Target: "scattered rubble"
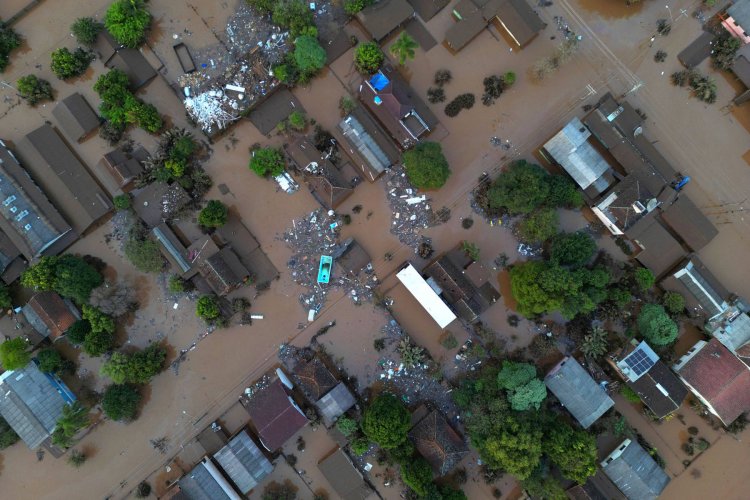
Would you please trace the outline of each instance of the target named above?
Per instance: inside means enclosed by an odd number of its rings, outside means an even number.
[[[400,242],[413,248],[416,253],[422,243],[429,243],[429,240],[420,234],[423,229],[440,224],[446,220],[446,214],[439,214],[433,211],[426,195],[420,195],[414,187],[410,184],[403,167],[399,165],[393,168],[391,175],[385,184],[389,203],[393,215],[390,232],[399,238]],[[447,218],[450,218],[450,212],[448,211]]]

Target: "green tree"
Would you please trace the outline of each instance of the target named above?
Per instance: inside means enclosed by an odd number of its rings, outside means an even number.
[[[287,478],[282,484],[275,481],[272,481],[265,486],[261,498],[263,500],[296,500],[298,488]]]
[[[91,327],[90,323],[86,320],[78,320],[66,331],[65,335],[69,342],[74,345],[80,345],[84,343],[86,335],[91,331]]]
[[[516,411],[524,411],[532,407],[538,409],[546,397],[546,388],[544,384],[540,379],[536,378],[536,370],[533,365],[526,363],[519,363],[508,361],[504,361],[502,367],[497,377],[497,382],[499,386],[507,391],[508,400],[511,404],[511,408]]]
[[[64,47],[54,50],[51,54],[51,64],[50,68],[55,75],[60,79],[65,80],[73,78],[82,75],[87,69],[94,57],[93,53],[87,51],[81,48],[77,48],[72,52],[68,49]]]
[[[21,97],[27,101],[29,105],[34,106],[40,102],[45,101],[53,100],[53,90],[50,83],[46,80],[38,78],[34,75],[27,75],[20,78],[17,82],[18,91]]]
[[[210,200],[204,208],[199,212],[198,221],[201,226],[208,227],[220,227],[226,224],[228,216],[228,209],[221,201],[215,200]]]
[[[583,430],[577,430],[557,419],[551,419],[543,440],[544,451],[565,477],[580,484],[584,484],[588,478],[596,473],[597,457],[596,441],[593,435]]]
[[[114,383],[119,384],[127,383],[142,384],[148,383],[153,377],[161,371],[167,354],[165,349],[157,344],[152,344],[143,350],[128,354],[117,352],[112,354],[111,358],[101,366],[101,373],[111,378]]]
[[[662,303],[666,310],[671,314],[676,315],[682,313],[684,310],[686,305],[684,296],[677,292],[667,291],[662,298]]]
[[[37,263],[29,267],[21,276],[21,284],[28,288],[32,288],[38,291],[46,291],[53,290],[56,285],[56,280],[55,273],[58,257],[52,256],[42,256]]]
[[[64,406],[60,417],[57,422],[54,430],[52,434],[52,444],[61,448],[69,448],[72,444],[74,436],[81,430],[89,425],[89,409],[84,406],[80,402],[76,401],[71,404]]]
[[[129,194],[125,193],[124,194],[118,195],[113,198],[114,207],[118,210],[129,210],[131,207],[131,199]]]
[[[133,101],[129,101],[130,105],[126,107],[127,122],[136,124],[140,128],[150,133],[157,133],[163,128],[163,121],[157,109],[154,105],[143,102],[133,97]]]
[[[5,449],[19,441],[20,438],[4,418],[0,415],[0,450]]]
[[[64,368],[64,360],[60,352],[53,348],[49,348],[41,350],[37,353],[36,357],[40,371],[47,373],[58,373]]]
[[[252,155],[249,166],[256,174],[262,177],[275,177],[283,173],[285,164],[282,154],[278,149],[268,147],[255,150]]]
[[[617,286],[619,287],[614,287],[608,290],[608,300],[612,301],[619,309],[623,309],[629,304],[631,303],[633,297],[629,291],[625,288]]]
[[[375,0],[346,0],[344,4],[344,8],[346,12],[350,15],[355,15],[366,7],[373,4]]]
[[[637,323],[639,331],[646,341],[657,346],[662,346],[670,344],[676,339],[678,332],[678,325],[670,318],[661,305],[653,304],[647,304],[642,307],[637,319]]]
[[[641,403],[641,399],[639,395],[630,387],[626,385],[622,385],[620,388],[620,393],[628,402],[636,404]]]
[[[125,242],[124,249],[125,255],[128,259],[139,271],[147,273],[158,273],[164,268],[164,261],[158,244],[150,238],[140,239],[132,236]]]
[[[567,500],[567,496],[564,489],[556,479],[548,474],[544,474],[537,470],[528,478],[522,482],[522,486],[531,497],[546,500]]]
[[[549,187],[549,191],[546,200],[546,204],[553,207],[578,208],[583,205],[584,201],[582,193],[572,181],[563,175],[548,175],[546,179]]]
[[[428,488],[432,481],[432,470],[430,464],[422,457],[417,458],[406,462],[401,465],[401,478],[406,485],[420,497],[424,497],[427,493]]]
[[[9,26],[4,23],[0,19],[0,74],[6,69],[10,59],[10,53],[21,45],[21,39],[15,31]]]
[[[111,349],[114,343],[114,334],[116,326],[113,318],[103,313],[97,308],[84,304],[82,307],[82,317],[88,324],[90,329],[85,335],[83,343],[83,349],[86,354],[95,357],[100,356]]]
[[[736,55],[742,44],[741,40],[731,35],[725,31],[713,41],[711,55],[714,67],[727,71],[731,69],[736,57]]]
[[[521,240],[527,243],[534,244],[542,243],[554,236],[557,231],[558,219],[557,211],[552,208],[540,208],[525,216],[517,226],[518,235]]]
[[[420,189],[437,189],[444,185],[451,173],[448,163],[443,154],[440,143],[423,141],[419,143],[413,148],[403,153],[402,160],[408,177],[411,184]]]
[[[581,350],[585,356],[594,359],[600,358],[607,352],[608,346],[608,332],[599,326],[594,326],[589,333],[584,338],[580,346]]]
[[[29,346],[26,340],[20,336],[13,339],[5,340],[0,346],[0,365],[6,370],[11,371],[20,369],[26,366],[32,358],[29,350]]]
[[[298,37],[295,41],[295,46],[293,54],[294,60],[296,65],[303,74],[311,75],[316,73],[325,66],[327,56],[325,51],[316,38],[312,36],[305,35]]]
[[[419,47],[419,44],[404,30],[399,37],[394,42],[391,46],[390,49],[391,54],[399,60],[399,64],[403,66],[407,60],[415,59],[415,49]]]
[[[0,310],[7,310],[12,308],[12,299],[8,287],[0,283]]]
[[[596,250],[596,244],[591,236],[582,232],[574,233],[561,233],[553,238],[550,249],[550,257],[556,262],[562,265],[581,266],[587,263],[591,258]]]
[[[102,284],[103,276],[83,259],[70,254],[57,257],[46,256],[41,258],[38,263],[32,266],[25,271],[21,278],[22,285],[40,291],[53,290],[65,297],[73,298],[79,304],[87,302],[92,290]]]
[[[70,465],[76,468],[80,467],[84,464],[88,457],[82,452],[78,450],[72,450],[67,460]]]
[[[384,54],[377,43],[373,42],[368,42],[364,43],[361,43],[355,48],[354,59],[356,70],[364,74],[372,74],[378,71],[385,58]]]
[[[522,160],[513,163],[494,181],[488,192],[488,201],[491,208],[498,209],[502,208],[506,209],[512,214],[529,213],[544,203],[548,196],[549,192],[548,174],[539,166]]]
[[[296,110],[289,115],[288,120],[289,126],[298,131],[304,130],[307,125],[307,120],[304,113]]]
[[[345,416],[342,416],[337,420],[336,425],[337,429],[345,436],[347,437],[351,436],[356,433],[359,429],[359,425],[356,420]]]
[[[387,393],[378,396],[366,410],[361,423],[362,430],[367,437],[384,449],[396,448],[406,440],[408,431],[411,426],[409,413],[405,406],[395,395]]]
[[[291,38],[295,39],[302,35],[317,37],[317,30],[314,25],[313,12],[309,7],[307,2],[302,0],[275,0],[272,11],[272,19],[273,23],[283,28],[287,28],[290,32]]]
[[[151,14],[147,11],[144,0],[115,0],[106,11],[104,19],[104,25],[115,40],[126,47],[136,48],[145,41],[146,33],[150,26],[151,22]]]
[[[217,298],[213,295],[203,295],[198,300],[196,306],[196,315],[202,319],[208,322],[219,318],[221,314]]]
[[[102,402],[102,407],[105,415],[113,420],[120,420],[129,421],[135,419],[139,405],[142,399],[141,392],[137,386],[130,384],[112,384],[107,387],[103,395]]]
[[[542,432],[537,425],[526,419],[517,419],[506,415],[498,425],[498,432],[494,433],[483,442],[480,451],[491,467],[502,469],[522,480],[530,476],[538,465],[542,455]]]
[[[104,27],[103,24],[90,17],[83,17],[75,20],[71,27],[71,31],[78,43],[88,46],[93,45],[96,41],[98,35]]]
[[[634,272],[634,279],[637,286],[640,291],[644,292],[650,290],[654,286],[655,282],[655,277],[652,271],[647,268],[638,267]]]

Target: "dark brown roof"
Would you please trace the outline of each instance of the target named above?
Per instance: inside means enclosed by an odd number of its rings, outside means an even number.
[[[308,398],[314,403],[337,385],[338,381],[322,362],[317,357],[309,361],[300,361],[295,367],[293,373],[295,380]]]
[[[12,242],[5,232],[0,231],[0,271],[2,280],[5,284],[9,284],[16,280],[26,268],[26,264],[19,249]]]
[[[393,69],[383,69],[372,78],[387,78],[388,84],[380,90],[376,90],[370,83],[371,78],[366,78],[361,84],[359,97],[366,107],[403,149],[413,146],[420,139],[427,136],[438,123],[438,119],[406,82]]]
[[[454,18],[457,12],[460,17],[456,23],[447,30],[445,37],[445,42],[453,51],[459,51],[478,35],[487,26],[488,22],[484,17],[481,9],[471,0],[462,0],[453,7]]]
[[[174,217],[190,202],[190,196],[179,184],[175,183],[169,185],[162,182],[153,182],[136,193],[133,199],[133,208],[138,215],[148,227],[153,227]]]
[[[278,276],[278,272],[275,266],[268,258],[261,248],[258,242],[233,209],[230,208],[227,223],[214,233],[222,245],[230,244],[234,252],[243,264],[252,274],[255,278],[255,283],[261,283],[268,282],[274,279]]]
[[[353,191],[351,184],[347,182],[343,175],[336,166],[327,159],[323,158],[321,154],[310,141],[302,136],[291,143],[284,145],[284,149],[290,159],[303,174],[311,192],[318,202],[327,209],[335,209],[346,199],[350,196]]]
[[[369,32],[373,39],[379,42],[395,31],[414,15],[414,10],[410,4],[405,0],[382,0],[369,6],[358,13],[357,17],[365,29]]]
[[[546,25],[539,17],[525,0],[463,0],[454,7],[454,16],[458,18],[456,24],[450,27],[446,34],[445,41],[452,50],[457,51],[461,49],[482,31],[492,19],[497,19],[499,23],[516,43],[520,47],[527,45]]]
[[[362,246],[355,239],[349,239],[342,244],[345,248],[342,254],[335,258],[337,265],[344,269],[349,273],[356,276],[371,263],[371,258]]]
[[[681,194],[673,204],[663,208],[661,216],[662,220],[681,238],[692,251],[699,251],[709,243],[718,234],[718,230],[702,212],[685,194]]]
[[[502,0],[497,2],[497,6],[493,8],[492,12],[496,15],[501,24],[520,47],[526,46],[529,42],[535,38],[537,34],[545,28],[545,24],[527,2],[526,0]]]
[[[61,101],[54,109],[52,113],[57,120],[65,134],[73,141],[81,141],[99,126],[100,119],[83,96],[79,93],[74,93]]]
[[[449,424],[443,415],[438,410],[434,410],[412,428],[408,435],[417,450],[430,464],[435,472],[440,476],[446,475],[458,465],[468,453],[468,448],[462,438]]]
[[[53,340],[63,335],[78,319],[71,310],[72,306],[65,302],[56,292],[50,291],[44,291],[36,294],[32,296],[28,303],[44,325],[46,331],[41,333],[45,334]]]
[[[695,67],[712,54],[712,43],[716,35],[708,31],[703,31],[700,36],[678,54],[678,60],[688,69]]]
[[[108,68],[117,68],[123,71],[128,77],[132,90],[137,90],[155,77],[157,73],[148,61],[138,49],[134,49],[121,46],[116,42],[106,30],[102,30],[99,35],[95,45],[95,49],[99,54],[102,61]]]
[[[739,50],[736,58],[732,66],[732,70],[740,81],[747,87],[750,88],[750,44],[744,44]]]
[[[339,447],[335,451],[319,462],[318,467],[328,482],[342,500],[364,500],[373,493],[372,489],[366,483],[361,473],[353,464],[347,455]]]
[[[274,92],[252,110],[249,115],[249,119],[253,124],[262,134],[266,135],[274,131],[277,125],[288,118],[290,114],[296,110],[304,113],[304,109],[301,104],[291,92],[284,87]]]
[[[358,107],[338,124],[338,129],[343,138],[340,144],[343,150],[352,158],[353,162],[369,182],[374,182],[385,170],[398,162],[400,158],[400,154],[394,143],[387,134],[363,108]]]
[[[255,393],[250,399],[246,407],[263,445],[270,451],[275,451],[279,448],[299,430],[306,425],[307,419],[291,400],[280,380],[276,379],[264,388]]]
[[[200,267],[200,272],[207,281],[215,293],[220,296],[225,295],[239,286],[250,278],[250,273],[242,264],[230,247],[226,247],[207,258]]]
[[[426,22],[431,19],[446,6],[450,3],[450,0],[408,0],[421,19]]]
[[[686,251],[674,237],[653,217],[642,218],[627,234],[644,249],[636,255],[636,259],[651,270],[658,278],[671,269],[687,255]]]
[[[708,402],[725,425],[732,423],[740,414],[750,411],[750,371],[747,366],[734,355],[716,338],[712,338],[708,343],[703,344],[699,351],[681,367],[676,371],[688,385],[704,399]]]
[[[81,234],[110,211],[113,206],[86,168],[52,127],[45,124],[25,136],[18,144],[18,152],[24,161],[24,165],[55,206],[61,211],[77,232]]]
[[[23,254],[28,261],[32,261],[51,249],[52,245],[69,233],[74,237],[73,230],[17,161],[9,149],[0,140],[0,199],[7,200],[13,198],[13,202],[0,207],[0,233],[3,237],[0,241],[0,270],[6,269],[17,256]],[[28,212],[25,217],[17,219],[24,212]]]
[[[648,371],[633,382],[627,384],[632,388],[659,419],[666,416],[678,409],[687,395],[688,390],[675,374],[659,359]]]
[[[588,478],[586,482],[582,485],[575,485],[566,491],[567,496],[573,500],[625,500],[627,499],[605,474],[598,468],[595,475]]]
[[[148,155],[144,148],[139,148],[131,153],[126,152],[119,148],[104,155],[101,162],[111,173],[120,188],[124,188],[130,185],[134,181],[137,176],[143,172],[143,167],[142,162],[146,160]]]

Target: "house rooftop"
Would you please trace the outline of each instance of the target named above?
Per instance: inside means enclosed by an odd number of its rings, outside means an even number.
[[[50,125],[45,124],[24,136],[18,144],[17,148],[26,168],[51,201],[80,234],[111,211],[112,204],[85,167],[59,135]]]
[[[2,236],[0,243],[0,268],[4,271],[21,253],[29,262],[34,260],[50,250],[57,243],[64,239],[75,239],[77,236],[70,226],[48,199],[46,195],[21,166],[11,151],[0,140],[0,197],[4,201],[0,207],[0,229]]]
[[[354,162],[368,181],[373,182],[388,168],[397,163],[400,157],[399,153],[392,141],[385,132],[363,108],[358,107],[338,124],[338,128],[344,139],[343,148],[352,158]]]
[[[239,498],[234,490],[218,469],[207,456],[202,461],[197,464],[192,470],[181,478],[178,482],[180,490],[176,497],[171,498],[185,498],[189,500],[233,500]]]
[[[750,347],[750,316],[746,311],[735,306],[730,306],[722,315],[708,322],[706,326],[706,330],[723,344],[729,350],[736,353],[746,364],[750,363],[748,350]]]
[[[53,291],[45,291],[34,294],[28,302],[23,308],[23,313],[29,323],[42,335],[49,338],[53,341],[62,336],[80,317],[79,313],[70,301],[63,299],[60,295]]]
[[[148,159],[148,154],[144,148],[140,147],[131,152],[127,152],[120,148],[105,154],[100,162],[112,175],[118,187],[123,189],[127,187],[134,181],[136,177],[142,173],[144,169],[142,163]]]
[[[152,80],[157,74],[155,70],[144,56],[138,49],[128,48],[118,44],[114,39],[106,30],[102,30],[99,35],[95,44],[95,49],[99,54],[103,63],[110,69],[115,68],[122,70],[127,76],[133,91],[137,90]]]
[[[153,182],[135,193],[132,205],[134,210],[147,226],[151,228],[169,220],[177,216],[182,209],[189,203],[191,198],[187,192],[177,183],[169,184],[161,182]]]
[[[182,243],[169,226],[165,223],[161,223],[152,229],[152,234],[159,244],[163,255],[167,259],[178,274],[183,274],[187,273],[192,269],[192,265],[187,256],[187,250]]]
[[[331,426],[335,423],[337,419],[356,404],[356,400],[345,384],[340,381],[336,386],[316,402],[315,405],[326,426]]]
[[[452,428],[444,416],[437,410],[432,410],[409,431],[409,437],[417,450],[430,464],[437,475],[443,476],[449,473],[468,455],[469,451],[464,439]]]
[[[738,51],[735,59],[732,65],[732,71],[737,77],[746,87],[750,88],[750,44],[744,44]],[[750,0],[744,3],[750,6]]]
[[[414,8],[405,0],[380,0],[357,13],[357,17],[361,24],[370,34],[375,41],[379,42],[386,38],[410,19],[414,16]]]
[[[357,276],[371,264],[372,259],[367,251],[353,238],[349,238],[340,245],[341,249],[341,253],[333,256],[337,266],[353,276]]]
[[[728,16],[732,17],[736,24],[743,28],[746,33],[750,28],[750,0],[735,0],[729,7],[726,12]]]
[[[422,20],[426,22],[430,20],[446,6],[450,3],[450,0],[408,0],[419,15]]]
[[[661,282],[660,286],[666,290],[680,293],[686,299],[686,307],[691,314],[704,314],[710,319],[724,312],[728,308],[726,300],[731,293],[722,285],[700,260],[697,256],[692,255],[669,273]]]
[[[547,387],[577,420],[583,428],[587,428],[613,406],[614,402],[605,391],[574,358],[566,357],[546,375],[544,382]]]
[[[341,171],[328,159],[323,156],[307,138],[301,137],[283,146],[288,157],[302,173],[314,197],[325,209],[335,209],[353,193],[352,183],[348,182]]]
[[[236,212],[230,208],[227,223],[215,231],[214,237],[218,239],[223,246],[230,245],[233,251],[243,265],[251,272],[255,279],[255,283],[264,283],[269,282],[279,276],[276,268],[260,247],[259,243]]]
[[[565,491],[570,500],[626,500],[626,498],[622,493],[602,471],[601,469],[597,469],[596,473],[588,478],[583,485],[577,484]]]
[[[214,459],[221,467],[229,478],[241,493],[247,494],[257,486],[266,476],[272,472],[274,467],[251,438],[246,431],[242,430],[214,455]]]
[[[264,388],[259,390],[249,398],[246,408],[256,429],[261,442],[266,449],[272,452],[279,448],[298,431],[307,424],[307,419],[288,394],[279,379],[275,379]]]
[[[454,6],[453,14],[457,22],[446,31],[445,42],[452,50],[457,51],[461,49],[480,33],[489,23],[496,20],[518,47],[525,47],[546,25],[537,14],[525,0],[463,0]]]
[[[700,250],[713,240],[718,235],[718,231],[714,225],[690,199],[687,195],[681,194],[672,204],[662,208],[661,218],[685,243],[691,250],[696,252]]]
[[[272,93],[255,107],[252,110],[249,115],[249,119],[262,135],[267,135],[274,131],[279,123],[287,119],[292,112],[296,111],[305,112],[301,104],[288,89],[282,88]]]
[[[0,414],[32,451],[43,444],[52,433],[56,426],[65,405],[74,402],[75,398],[65,385],[57,377],[42,373],[33,360],[23,368],[5,372],[0,375]]]
[[[648,453],[639,444],[632,440],[627,439],[601,463],[603,471],[629,500],[656,500],[669,483],[670,478]]]
[[[399,280],[442,330],[446,327],[458,317],[441,298],[438,294],[413,266],[413,265],[407,262],[398,272],[396,276]]]
[[[741,414],[750,410],[750,369],[721,343],[717,338],[712,338],[709,342],[699,341],[679,361],[674,367],[675,371],[690,388],[706,403],[725,425],[729,425]]]
[[[63,131],[68,138],[73,141],[81,141],[99,126],[100,119],[83,96],[76,92],[65,98],[53,109],[52,113]]]
[[[655,197],[648,188],[648,183],[639,175],[631,174],[615,185],[592,209],[597,216],[608,228],[614,234],[620,234],[627,233],[628,229],[635,225],[641,218],[645,217],[655,203]]]
[[[220,296],[225,295],[249,280],[251,274],[233,251],[231,247],[225,247],[204,260],[199,267],[201,273],[215,293]]]
[[[343,450],[338,447],[335,451],[319,462],[318,467],[324,476],[341,500],[363,500],[369,497],[373,492],[364,479],[363,475],[355,466]]]
[[[682,246],[656,218],[656,212],[652,212],[640,220],[631,228],[625,232],[628,237],[636,241],[642,249],[636,256],[637,260],[652,271],[656,277],[660,277],[672,268],[688,254]]]
[[[303,360],[297,363],[292,372],[294,379],[297,383],[303,392],[313,403],[316,402],[337,385],[338,381],[319,358],[316,357],[308,361]]]

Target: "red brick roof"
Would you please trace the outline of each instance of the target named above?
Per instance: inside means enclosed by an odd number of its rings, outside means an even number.
[[[265,388],[256,393],[250,400],[247,410],[263,444],[268,450],[273,452],[279,448],[299,430],[306,425],[307,419],[293,403],[287,394],[280,380],[276,379]]]
[[[708,401],[725,425],[730,425],[741,413],[750,411],[750,369],[717,340],[713,338],[678,371],[681,377],[704,399]]]
[[[37,314],[49,330],[51,339],[53,340],[62,335],[77,321],[77,319],[63,300],[56,292],[48,291],[35,294],[29,301],[29,304]]]

